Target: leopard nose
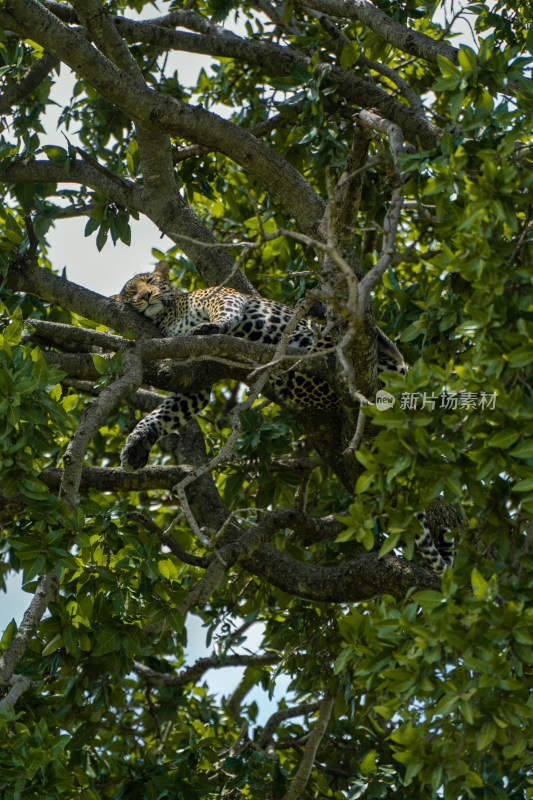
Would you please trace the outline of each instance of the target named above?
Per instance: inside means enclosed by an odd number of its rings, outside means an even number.
[[[150,298],[152,293],[150,289],[145,289],[138,292],[137,293],[135,297],[135,300],[139,300],[148,301]]]

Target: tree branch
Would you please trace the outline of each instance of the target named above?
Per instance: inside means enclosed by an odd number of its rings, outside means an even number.
[[[288,719],[298,716],[310,714],[320,709],[321,705],[321,701],[303,703],[296,706],[281,709],[273,713],[266,722],[260,735],[256,743],[261,749],[266,749],[273,739],[273,735],[280,723]]]
[[[10,112],[12,106],[27,98],[41,83],[54,68],[60,63],[59,59],[52,55],[45,53],[42,57],[31,66],[25,75],[0,95],[0,113],[6,114]]]
[[[85,466],[82,469],[79,491],[86,492],[92,489],[102,492],[136,491],[140,492],[154,489],[169,490],[187,473],[180,467],[174,466],[149,466],[136,472],[127,473],[119,468],[105,468]],[[60,469],[45,469],[37,477],[49,488],[55,491],[59,490],[64,471]]]
[[[4,700],[3,704],[14,702],[21,693],[31,685],[24,682],[22,676],[13,676],[14,671],[24,655],[29,644],[36,632],[40,621],[58,585],[58,580],[55,569],[40,578],[34,595],[18,629],[5,651],[0,657],[0,681],[10,684],[13,688]]]
[[[108,59],[123,71],[140,81],[144,80],[142,73],[133,57],[126,46],[124,40],[119,34],[107,11],[98,0],[70,0],[78,18],[89,35]]]
[[[47,301],[55,303],[88,319],[97,321],[108,326],[121,333],[132,332],[139,338],[156,337],[161,335],[154,324],[134,310],[56,275],[51,271],[41,268],[21,257],[10,266],[5,285],[11,290],[38,296]]]
[[[123,365],[121,377],[111,385],[106,387],[84,413],[76,431],[71,438],[63,459],[65,465],[59,493],[72,510],[77,504],[84,457],[91,440],[100,427],[104,424],[110,411],[141,384],[142,377],[141,360],[134,343],[126,343],[122,351]]]
[[[18,698],[27,690],[34,687],[35,685],[34,681],[23,675],[17,674],[18,675],[13,675],[5,681],[2,681],[11,687],[7,695],[0,700],[0,710],[8,710],[9,708],[13,708]]]
[[[19,34],[32,37],[88,81],[93,87],[135,121],[148,128],[153,127],[217,149],[261,180],[267,188],[283,202],[298,221],[303,230],[308,230],[322,214],[323,201],[295,168],[246,131],[198,106],[193,107],[157,92],[119,70],[77,32],[67,28],[36,0],[8,0],[5,11],[0,11],[0,24]],[[164,219],[157,222],[165,230]]]
[[[0,174],[0,180],[4,183],[20,183],[29,182],[52,183],[74,183],[91,187],[104,193],[116,203],[125,207],[143,211],[141,190],[133,183],[90,161],[89,157],[78,148],[76,148],[79,153],[83,153],[82,159],[70,161],[68,170],[61,164],[42,159],[27,161],[15,161],[5,167]]]
[[[244,39],[230,32],[222,30],[216,37],[194,34],[181,31],[171,31],[149,22],[139,22],[117,18],[117,27],[127,39],[163,48],[200,53],[221,58],[231,58],[249,65],[268,69],[268,74],[275,76],[289,75],[297,67],[308,70],[312,59],[287,46]],[[407,139],[415,143],[421,140],[426,147],[434,146],[440,137],[440,132],[427,119],[420,103],[413,103],[410,109],[395,99],[385,90],[362,78],[329,63],[319,63],[316,68],[315,76],[319,78],[323,86],[334,86],[339,93],[361,107],[375,107],[403,128]]]
[[[193,665],[176,674],[160,673],[134,660],[133,670],[151,683],[172,687],[180,687],[192,682],[196,683],[209,669],[218,669],[226,667],[245,666],[265,666],[279,663],[281,657],[273,652],[260,655],[235,654],[219,656],[211,656],[198,659]]]
[[[313,729],[309,738],[306,743],[304,755],[296,774],[292,781],[289,789],[282,800],[297,800],[302,797],[309,779],[319,746],[327,728],[334,706],[334,698],[327,690],[320,705],[320,710],[317,722]]]
[[[425,34],[410,28],[392,19],[379,9],[366,0],[295,0],[296,4],[322,12],[332,16],[351,19],[361,22],[396,48],[413,56],[419,57],[431,63],[437,63],[437,55],[443,55],[454,63],[458,63],[458,51],[447,43],[433,39]]]

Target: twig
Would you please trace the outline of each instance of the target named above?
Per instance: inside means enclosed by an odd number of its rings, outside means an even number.
[[[209,562],[208,558],[193,555],[184,550],[171,535],[169,527],[165,531],[161,528],[148,517],[140,512],[130,512],[126,515],[128,519],[141,523],[148,531],[156,534],[164,545],[168,547],[171,551],[179,560],[192,566],[206,568]]]
[[[9,113],[12,106],[24,99],[35,90],[46,77],[60,62],[58,58],[47,53],[45,53],[38,61],[34,62],[23,77],[19,79],[0,96],[0,113],[5,114]]]
[[[358,449],[363,437],[366,418],[362,411],[362,404],[359,410],[357,423],[355,432],[347,448],[343,451],[343,455],[353,455]]]
[[[150,682],[155,684],[173,687],[180,687],[192,682],[196,682],[210,669],[218,669],[237,666],[264,666],[277,664],[282,658],[275,653],[265,653],[260,655],[235,654],[218,656],[214,655],[198,659],[195,663],[176,674],[162,673],[152,669],[137,661],[133,662],[133,670]]]

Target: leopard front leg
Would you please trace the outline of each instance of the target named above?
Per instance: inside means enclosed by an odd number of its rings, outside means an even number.
[[[223,288],[211,291],[212,295],[203,309],[209,315],[209,321],[201,321],[188,330],[191,335],[229,334],[242,322],[246,307],[250,299],[249,296],[234,291],[230,289]]]
[[[190,395],[175,394],[165,399],[159,407],[142,419],[128,437],[122,450],[120,459],[122,467],[125,471],[134,471],[143,467],[147,464],[150,452],[154,444],[163,436],[182,426],[204,408],[209,400],[210,392],[207,390]]]
[[[191,335],[203,335],[226,334],[229,332],[230,327],[229,323],[221,324],[210,322],[205,323],[201,323],[190,329],[188,333]]]

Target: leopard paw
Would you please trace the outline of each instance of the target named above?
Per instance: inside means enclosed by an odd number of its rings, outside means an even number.
[[[150,452],[155,440],[149,434],[140,432],[139,433],[134,431],[127,439],[120,456],[121,465],[124,471],[130,472],[135,471],[143,467],[147,464]]]
[[[190,334],[195,335],[210,335],[217,334],[225,332],[222,327],[216,323],[201,323],[189,331]]]

